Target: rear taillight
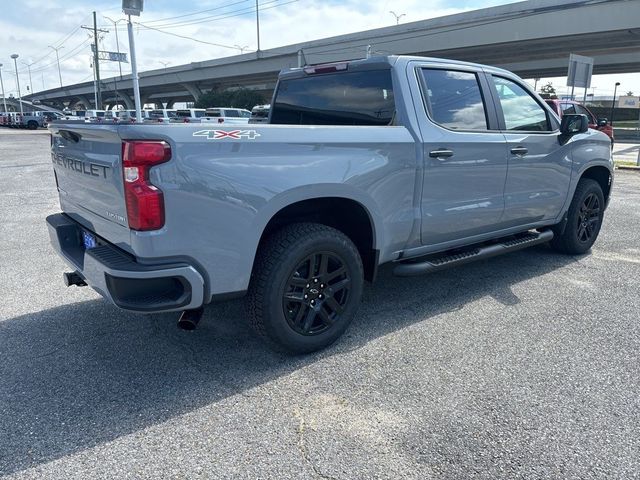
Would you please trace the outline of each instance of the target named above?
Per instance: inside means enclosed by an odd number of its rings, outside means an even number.
[[[190,122],[189,118],[185,117],[183,120],[183,123],[188,123]]]
[[[218,123],[224,123],[224,118],[218,118]]]
[[[152,167],[168,161],[171,156],[171,148],[165,141],[125,141],[122,145],[124,190],[129,227],[135,230],[144,231],[161,229],[165,220],[163,192],[149,181],[149,171]]]

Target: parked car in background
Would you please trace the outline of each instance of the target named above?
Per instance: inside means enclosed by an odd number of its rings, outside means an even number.
[[[84,122],[86,111],[82,110],[67,110],[69,111],[64,111],[64,115],[63,120],[83,120]]]
[[[251,111],[251,116],[248,123],[268,123],[269,112],[270,110],[270,104],[264,105],[258,105],[254,107]]]
[[[186,109],[180,109],[176,110],[176,114],[175,118],[171,119],[171,122],[176,123],[200,123],[202,117],[206,116],[206,110],[202,108],[188,108]]]
[[[170,123],[172,119],[176,118],[176,109],[157,109],[155,110],[150,110],[148,113],[148,117],[144,119],[145,122],[156,123]]]
[[[208,123],[231,124],[229,125],[238,124],[248,124],[251,114],[251,112],[245,109],[235,108],[215,107],[215,108],[206,108],[206,115],[201,118],[201,123]]]
[[[114,122],[114,115],[113,111],[97,110],[87,110],[85,113],[85,122]]]
[[[559,117],[561,117],[566,114],[581,114],[586,115],[589,121],[589,128],[601,131],[607,135],[610,139],[612,148],[614,143],[614,135],[613,128],[609,123],[607,118],[598,118],[585,106],[578,102],[570,100],[550,99],[546,99],[545,101]]]

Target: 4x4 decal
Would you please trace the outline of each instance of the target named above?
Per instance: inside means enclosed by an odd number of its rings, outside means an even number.
[[[214,130],[202,130],[194,132],[192,136],[196,137],[201,136],[211,140],[224,139],[246,139],[253,140],[261,136],[257,131],[253,130],[221,130],[218,129]]]

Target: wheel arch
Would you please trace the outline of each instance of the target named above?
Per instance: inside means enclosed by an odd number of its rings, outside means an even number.
[[[592,179],[598,183],[602,189],[605,200],[605,205],[608,204],[611,191],[613,176],[610,169],[601,165],[596,165],[586,168],[580,175],[579,179],[586,178]]]
[[[358,249],[362,260],[366,280],[373,281],[376,275],[379,256],[379,250],[382,240],[382,233],[379,227],[380,223],[375,212],[366,206],[362,200],[333,192],[332,195],[323,196],[289,197],[287,202],[277,202],[278,206],[266,215],[262,216],[264,220],[259,229],[260,235],[256,251],[260,248],[263,243],[270,234],[288,224],[300,222],[313,222],[323,224],[338,229],[350,238]],[[252,270],[256,263],[254,258]]]

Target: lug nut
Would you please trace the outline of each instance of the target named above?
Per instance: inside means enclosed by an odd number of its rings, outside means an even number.
[[[312,304],[310,305],[315,305],[315,301],[313,300],[312,299],[310,303]]]
[[[308,296],[306,293],[304,296],[305,299],[309,297]]]
[[[306,284],[306,288],[309,288],[310,286],[310,284]]]
[[[318,281],[318,280],[316,277],[314,280],[314,283],[317,283]]]

